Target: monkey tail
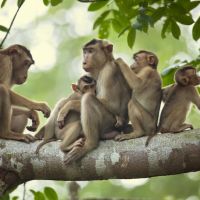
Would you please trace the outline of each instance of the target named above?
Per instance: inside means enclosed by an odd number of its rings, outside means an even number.
[[[155,135],[156,134],[152,135],[149,135],[147,138],[147,139],[145,143],[145,147],[147,147],[149,145],[150,141]]]
[[[40,149],[43,145],[53,141],[54,141],[58,140],[55,138],[52,138],[45,140],[40,143],[37,147],[35,153],[38,154]]]

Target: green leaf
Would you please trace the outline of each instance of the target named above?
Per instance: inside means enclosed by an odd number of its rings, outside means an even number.
[[[118,37],[119,37],[125,33],[130,27],[131,26],[126,26],[128,27],[123,28],[121,32],[119,33]]]
[[[44,5],[47,6],[48,6],[50,2],[48,1],[50,0],[43,0]]]
[[[192,16],[188,15],[174,15],[174,18],[179,22],[182,24],[186,25],[190,25],[194,23],[194,19],[193,21]]]
[[[3,200],[10,200],[9,194],[6,193],[6,194],[1,197],[0,199]]]
[[[101,17],[98,17],[94,23],[93,28],[94,29],[96,29],[104,20],[110,12],[110,10],[106,11],[99,16]]]
[[[52,6],[56,6],[61,3],[62,3],[63,0],[51,0],[51,4]]]
[[[17,4],[18,6],[18,8],[22,6],[25,1],[26,0],[18,0]]]
[[[182,15],[187,12],[180,4],[176,3],[172,3],[169,8],[168,11],[170,14],[170,15],[174,16],[174,14],[178,15]]]
[[[103,0],[105,1],[100,1],[89,4],[91,5],[88,7],[88,11],[92,11],[90,12],[96,11],[100,9],[105,6],[108,2],[108,0]]]
[[[111,20],[106,20],[100,25],[99,29],[99,33],[98,33],[100,38],[102,39],[107,38],[108,38],[109,34],[109,32]]]
[[[44,192],[46,196],[48,199],[49,200],[58,200],[58,198],[57,194],[54,189],[49,187],[45,187],[44,190]]]
[[[1,8],[3,8],[4,7],[6,2],[7,2],[7,0],[3,0],[1,4]]]
[[[121,31],[122,27],[120,24],[116,19],[112,19],[112,25],[114,30],[118,33],[122,32]]]
[[[8,32],[8,28],[7,28],[4,26],[0,25],[0,31],[4,32]]]
[[[165,14],[166,7],[165,9],[165,7],[161,7],[157,9],[156,9],[154,13],[153,13],[151,17],[152,17],[154,23],[161,19]]]
[[[166,37],[165,33],[166,33],[169,28],[170,28],[171,22],[169,18],[167,18],[164,23],[163,26],[161,33],[161,37],[164,38]]]
[[[173,20],[171,20],[171,28],[172,36],[173,34],[174,38],[179,39],[180,33],[181,32],[179,27],[177,23]]]
[[[195,23],[192,30],[192,34],[195,41],[196,40],[197,41],[200,37],[200,16],[197,21]]]
[[[17,196],[15,196],[11,199],[14,200],[18,200],[20,198]]]
[[[129,30],[129,32],[127,38],[128,45],[131,49],[133,46],[135,41],[136,33],[135,29],[131,27]]]

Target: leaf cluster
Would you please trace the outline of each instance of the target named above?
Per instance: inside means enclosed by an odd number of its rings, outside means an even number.
[[[111,28],[112,27],[116,33],[120,36],[126,32],[128,32],[127,39],[128,44],[130,48],[132,48],[136,37],[136,33],[138,34],[141,32],[148,33],[149,28],[153,28],[158,21],[162,22],[161,37],[165,38],[167,34],[171,33],[174,38],[179,39],[181,32],[180,25],[188,26],[193,25],[192,33],[193,35],[193,39],[197,41],[200,37],[200,16],[195,22],[192,16],[191,11],[199,5],[200,1],[182,0],[122,0],[97,0],[91,3],[88,8],[88,11],[93,12],[102,11],[97,18],[94,23],[93,29],[98,29],[99,37],[103,39],[108,38]]]

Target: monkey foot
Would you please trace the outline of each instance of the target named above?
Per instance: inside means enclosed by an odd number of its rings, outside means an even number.
[[[35,137],[29,134],[24,134],[13,132],[5,134],[3,137],[0,138],[4,139],[8,139],[20,141],[28,143],[35,141]]]
[[[81,157],[80,155],[82,151],[82,147],[79,147],[77,146],[75,147],[68,153],[64,156],[64,161],[65,165],[71,164],[73,162],[77,160]]]
[[[122,141],[132,139],[139,137],[140,137],[138,133],[137,135],[135,132],[132,134],[121,134],[115,137],[115,141]]]

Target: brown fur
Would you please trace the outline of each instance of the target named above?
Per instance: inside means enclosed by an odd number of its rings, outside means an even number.
[[[50,110],[46,104],[42,103],[37,103],[30,100],[17,94],[10,89],[15,84],[19,85],[24,83],[28,76],[28,70],[30,66],[34,63],[34,61],[30,52],[26,47],[19,45],[12,45],[6,49],[0,50],[0,138],[7,139],[20,140],[25,142],[29,142],[34,140],[33,136],[26,134],[21,134],[24,130],[26,126],[29,117],[32,121],[32,126],[26,128],[32,131],[36,130],[39,124],[39,119],[37,114],[35,110],[42,111],[47,118],[50,114]],[[12,106],[18,106],[27,108],[30,110],[20,108],[16,108]]]
[[[163,99],[165,103],[165,104],[161,113],[159,128],[160,132],[163,133],[172,132],[170,133],[175,133],[183,131],[189,128],[189,129],[193,129],[193,126],[190,124],[186,124],[184,123],[188,112],[190,107],[190,104],[193,103],[200,109],[200,98],[198,92],[195,87],[195,86],[200,84],[200,77],[197,76],[195,67],[187,66],[183,68],[178,70],[175,74],[175,79],[176,83],[171,86],[168,87],[163,90]]]
[[[98,146],[99,140],[101,136],[108,132],[112,132],[115,127],[116,121],[116,117],[114,116],[119,116],[127,122],[128,121],[127,110],[127,104],[130,97],[130,90],[126,82],[116,64],[112,54],[112,50],[113,46],[106,41],[98,40],[92,40],[83,47],[83,54],[84,58],[83,65],[83,69],[88,72],[97,82],[96,95],[89,93],[84,94],[81,101],[81,120],[84,136],[85,134],[85,142],[83,147],[75,147],[66,155],[65,159],[65,163],[68,164],[72,162],[81,158],[90,151]]]
[[[130,69],[122,59],[117,59],[116,61],[126,80],[132,90],[132,95],[131,99],[128,104],[129,118],[131,122],[134,129],[132,133],[127,134],[123,134],[116,137],[116,141],[121,141],[135,138],[147,135],[148,136],[155,135],[157,128],[157,123],[162,93],[161,88],[161,79],[156,69],[158,61],[157,57],[153,53],[145,51],[140,51],[134,55],[135,62]]]

